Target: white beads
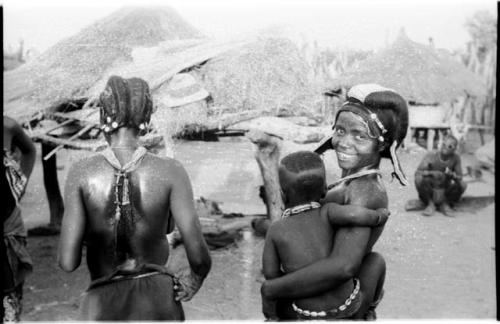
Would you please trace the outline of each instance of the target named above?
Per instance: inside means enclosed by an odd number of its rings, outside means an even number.
[[[112,127],[112,128],[116,129],[118,127],[118,123],[115,121],[113,121],[111,125]]]

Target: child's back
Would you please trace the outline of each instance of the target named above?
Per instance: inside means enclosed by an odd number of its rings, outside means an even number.
[[[328,256],[332,250],[333,240],[335,232],[328,219],[327,210],[323,207],[292,215],[272,224],[267,235],[273,240],[284,273],[288,273],[293,272],[303,267]],[[354,285],[353,281],[349,280],[338,287],[323,294],[307,298],[295,300],[295,305],[301,309],[316,311],[328,311],[337,308],[342,305],[354,290]]]

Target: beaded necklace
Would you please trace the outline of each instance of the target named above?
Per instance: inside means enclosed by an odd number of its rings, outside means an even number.
[[[321,204],[313,201],[313,202],[308,203],[295,206],[284,210],[281,217],[283,219],[291,216],[295,214],[301,213],[305,211],[314,209],[322,207],[321,206]]]
[[[129,226],[137,221],[136,216],[131,212],[129,187],[130,183],[129,178],[129,174],[138,168],[147,151],[144,147],[140,146],[135,151],[130,161],[122,166],[112,150],[110,148],[102,152],[102,154],[106,160],[115,170],[115,201],[114,199],[115,207],[115,215],[109,221],[113,228],[114,232],[115,258],[117,257],[118,235],[118,227],[122,227],[126,231]],[[129,212],[125,213],[126,219],[122,220],[122,213],[126,208]]]

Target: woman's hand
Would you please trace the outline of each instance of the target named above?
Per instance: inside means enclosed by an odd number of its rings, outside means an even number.
[[[203,278],[191,271],[181,273],[173,278],[174,284],[175,300],[185,302],[191,300],[196,293],[197,293],[201,286],[203,282]]]

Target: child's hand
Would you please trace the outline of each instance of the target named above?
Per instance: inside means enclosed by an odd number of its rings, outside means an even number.
[[[276,313],[276,307],[277,301],[268,299],[263,296],[262,297],[262,311],[267,322],[268,321],[278,321],[279,319]]]
[[[181,273],[180,275],[173,278],[174,284],[175,300],[185,302],[191,300],[192,298],[197,292],[200,288],[203,282],[203,278],[196,274],[191,271],[187,273]]]
[[[379,216],[377,223],[375,225],[376,227],[384,225],[387,221],[390,214],[390,212],[388,209],[384,208],[381,208],[376,210]]]

